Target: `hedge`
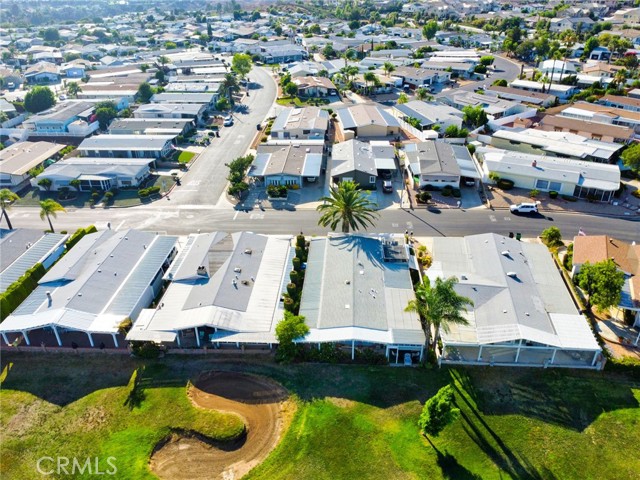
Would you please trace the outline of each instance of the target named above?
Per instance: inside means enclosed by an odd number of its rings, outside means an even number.
[[[25,300],[38,285],[38,281],[44,276],[46,270],[42,264],[38,263],[28,270],[17,280],[10,285],[4,293],[0,294],[0,321],[4,320],[8,316]]]
[[[500,189],[505,190],[509,190],[513,188],[514,187],[514,183],[513,181],[508,179],[501,178],[497,181],[497,185]]]
[[[161,188],[159,187],[161,186],[152,186],[152,187],[140,189],[137,194],[142,198],[146,197],[160,193]]]
[[[91,225],[85,228],[79,228],[67,241],[65,245],[67,251],[73,247],[73,246],[79,242],[81,238],[88,234],[97,232],[97,228],[93,225]]]

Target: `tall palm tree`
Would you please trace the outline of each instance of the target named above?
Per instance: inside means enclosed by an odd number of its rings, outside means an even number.
[[[395,67],[393,63],[389,62],[385,62],[383,65],[383,71],[385,72],[386,76],[389,76],[394,70],[395,72]]]
[[[440,336],[440,331],[449,332],[450,326],[454,324],[461,325],[469,325],[468,320],[463,316],[462,312],[467,312],[467,306],[473,306],[473,301],[469,298],[458,294],[454,288],[458,281],[457,277],[450,277],[444,281],[440,278],[436,278],[434,289],[436,291],[435,295],[438,300],[438,307],[436,310],[436,314],[433,319],[433,324],[435,329],[435,333],[433,341],[435,346]]]
[[[425,344],[428,349],[431,345],[431,338],[432,318],[431,320],[429,305],[434,303],[433,294],[434,290],[430,288],[427,279],[427,283],[420,283],[415,289],[415,299],[410,300],[405,308],[405,312],[410,312],[418,314],[423,331],[425,335]]]
[[[374,226],[373,222],[378,216],[374,209],[377,205],[367,199],[363,193],[357,188],[357,184],[352,181],[344,181],[331,187],[330,196],[326,196],[321,198],[324,203],[318,206],[316,210],[323,213],[318,222],[318,224],[325,227],[329,226],[333,232],[340,223],[342,233],[349,233],[351,229],[355,231],[361,228],[365,229],[369,226]]]
[[[12,225],[7,213],[7,209],[9,208],[11,203],[19,199],[18,195],[8,189],[0,189],[0,210],[1,208],[0,221],[3,216],[6,220],[9,229],[13,229]]]
[[[40,216],[41,220],[47,219],[48,220],[51,232],[55,232],[51,221],[51,216],[57,219],[57,212],[66,212],[65,208],[57,202],[51,199],[47,199],[40,202],[41,211],[40,212]]]
[[[432,287],[428,281],[417,286],[415,292],[415,299],[410,301],[404,311],[418,313],[426,339],[425,343],[429,349],[435,349],[441,331],[448,332],[451,324],[467,325],[468,321],[461,313],[467,311],[467,306],[472,306],[473,302],[468,298],[457,294],[454,288],[458,280],[455,276],[444,280],[438,277]],[[432,328],[434,332],[432,337]]]
[[[376,77],[374,73],[372,72],[365,72],[363,76],[363,78],[365,82],[365,90],[366,90],[369,95],[370,93],[370,86],[376,83],[375,82]]]
[[[240,91],[240,86],[234,73],[229,73],[225,74],[220,87],[223,92],[227,97],[231,105],[233,105],[233,100],[232,96],[234,92]]]

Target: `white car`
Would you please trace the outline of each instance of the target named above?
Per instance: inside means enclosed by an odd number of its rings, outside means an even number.
[[[232,117],[228,117],[224,119],[223,125],[226,127],[232,126],[234,122]]]
[[[511,205],[510,208],[511,213],[538,213],[538,203],[518,203],[520,204]]]

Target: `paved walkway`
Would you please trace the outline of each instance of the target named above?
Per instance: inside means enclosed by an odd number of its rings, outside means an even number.
[[[613,199],[612,203],[589,202],[585,200],[567,201],[562,198],[550,199],[547,193],[542,192],[533,200],[529,195],[529,190],[517,188],[507,191],[501,190],[495,187],[491,190],[487,189],[487,195],[493,209],[508,209],[510,205],[519,203],[536,201],[540,202],[540,210],[549,212],[578,213],[598,215],[623,216],[640,216],[640,199],[631,195],[631,191],[639,187],[634,183],[627,183],[627,188],[619,199]]]

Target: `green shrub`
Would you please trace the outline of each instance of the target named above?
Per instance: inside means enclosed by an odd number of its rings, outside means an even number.
[[[448,197],[452,195],[452,190],[450,189],[443,189],[441,192],[442,196],[447,197]]]
[[[418,203],[425,204],[427,204],[432,197],[431,193],[427,191],[422,191],[418,193],[417,198]]]
[[[148,189],[144,188],[139,190],[138,191],[138,196],[142,198],[148,197],[149,196],[149,192]]]
[[[638,198],[640,198],[640,189],[637,189],[630,193],[635,197]]]
[[[577,198],[573,196],[569,195],[562,195],[562,199],[566,201],[572,202],[576,202],[577,200]]]
[[[84,228],[80,228],[69,238],[65,244],[66,251],[70,249],[82,239],[85,235],[97,232],[95,225],[91,225]]]
[[[160,346],[153,342],[131,342],[131,350],[134,355],[140,358],[151,359],[158,358],[162,350]]]
[[[549,191],[549,197],[552,199],[556,199],[558,196],[558,192],[556,191]]]
[[[452,194],[454,198],[459,198],[461,197],[461,193],[460,189],[456,188],[455,187],[452,191]]]
[[[17,280],[8,286],[5,292],[0,295],[0,321],[4,320],[8,316],[25,300],[38,285],[38,281],[43,277],[46,271],[42,264],[38,263],[29,269]]]
[[[161,190],[161,187],[159,186],[154,186],[147,188],[148,193],[150,196],[159,194]]]
[[[529,197],[533,198],[537,197],[540,193],[541,192],[537,189],[531,189],[529,193]]]
[[[510,190],[515,187],[514,186],[514,182],[513,181],[508,179],[501,178],[497,180],[497,185],[500,189],[505,190]]]

